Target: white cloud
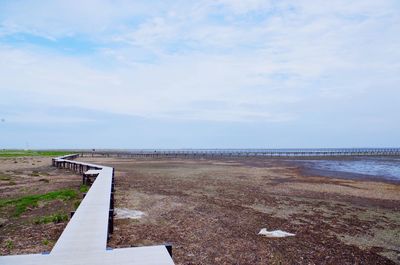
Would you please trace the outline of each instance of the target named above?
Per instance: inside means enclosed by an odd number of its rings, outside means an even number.
[[[241,14],[256,10],[259,11],[267,9],[272,7],[272,1],[268,0],[248,0],[244,1],[240,0],[217,0],[216,2],[224,5],[234,12],[234,13]]]
[[[6,101],[7,95],[26,93],[32,95],[29,101],[62,106],[73,106],[146,117],[202,120],[287,122],[297,118],[309,109],[309,104],[315,104],[322,109],[339,104],[358,96],[373,95],[377,89],[391,96],[400,96],[397,90],[400,54],[398,49],[400,30],[397,25],[400,19],[398,3],[391,1],[334,1],[317,3],[313,1],[214,1],[149,4],[127,1],[115,3],[111,1],[50,1],[46,2],[28,1],[3,7],[0,24],[2,28],[0,36],[23,32],[55,39],[67,36],[84,37],[98,43],[102,47],[90,55],[73,56],[48,50],[44,47],[0,45],[0,91],[3,95],[0,102]],[[250,17],[254,11],[269,13],[259,18]],[[374,101],[373,97],[366,96],[367,100]]]

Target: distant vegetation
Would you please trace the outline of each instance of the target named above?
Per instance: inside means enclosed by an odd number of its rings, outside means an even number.
[[[55,151],[46,151],[22,150],[0,150],[0,157],[15,157],[34,156],[49,156],[53,157],[60,156],[72,153],[71,152]]]
[[[49,201],[58,199],[63,200],[69,200],[73,199],[77,197],[77,192],[73,190],[69,189],[62,189],[64,190],[55,191],[44,194],[30,195],[14,199],[0,199],[0,208],[7,205],[11,205],[15,207],[15,210],[13,215],[17,217],[21,215],[29,207],[34,207],[38,206],[38,201]]]

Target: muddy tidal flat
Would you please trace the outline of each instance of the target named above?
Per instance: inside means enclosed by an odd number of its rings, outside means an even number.
[[[66,226],[71,212],[79,205],[85,187],[81,186],[82,181],[80,176],[68,171],[51,167],[51,158],[47,157],[16,157],[6,158],[2,157],[0,160],[0,255],[10,255],[34,253],[40,253],[46,251],[50,251]]]
[[[323,177],[321,169],[315,173],[297,160],[243,158],[210,160],[204,159],[158,159],[84,158],[82,159],[113,166],[117,169],[116,182],[116,207],[145,213],[141,218],[123,218],[115,220],[115,231],[109,244],[112,247],[138,246],[165,243],[172,243],[174,261],[178,264],[371,264],[400,264],[400,184],[392,181],[364,179],[359,175],[355,178],[349,178],[349,174],[336,173],[332,178],[326,171]],[[281,230],[295,234],[295,237],[277,238],[266,238],[257,234],[263,228],[270,230]]]
[[[177,265],[192,264],[400,264],[400,183],[393,180],[334,170],[310,166],[310,160],[306,163],[296,160],[243,158],[229,159],[148,159],[84,157],[80,160],[116,167],[116,179],[115,208],[124,214],[115,216],[114,232],[108,245],[113,248],[171,243],[173,247],[173,259]],[[54,206],[66,212],[76,203],[75,198],[42,202],[27,208],[18,218],[12,205],[0,208],[2,223],[0,227],[0,250],[2,255],[21,253],[35,253],[50,249],[67,222],[34,223],[40,215],[52,215]],[[26,163],[0,160],[0,168],[5,180],[0,180],[0,199],[15,198],[32,194],[43,194],[51,190],[74,189],[79,192],[80,177],[67,171],[50,168],[50,161],[33,158]],[[283,238],[267,238],[257,234],[263,228],[270,230],[282,230],[296,235]],[[32,236],[22,236],[21,228],[31,232]]]

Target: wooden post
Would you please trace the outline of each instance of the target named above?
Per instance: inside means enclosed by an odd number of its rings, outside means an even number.
[[[172,256],[172,244],[168,243],[166,243],[165,246],[170,256],[171,258]]]
[[[111,210],[110,208],[109,213],[109,219],[108,228],[109,234],[113,234],[113,228],[114,210]]]
[[[110,209],[113,210],[114,210],[114,192],[111,192],[110,199]]]

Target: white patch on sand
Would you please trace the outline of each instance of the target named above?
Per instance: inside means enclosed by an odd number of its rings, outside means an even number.
[[[145,214],[145,213],[141,211],[124,208],[115,208],[115,212],[116,214],[115,218],[118,219],[128,219],[126,218],[135,219],[139,219],[146,215]]]
[[[291,236],[295,236],[295,234],[289,233],[281,230],[267,231],[267,229],[266,228],[262,228],[258,234],[266,237],[275,238],[279,238]]]

